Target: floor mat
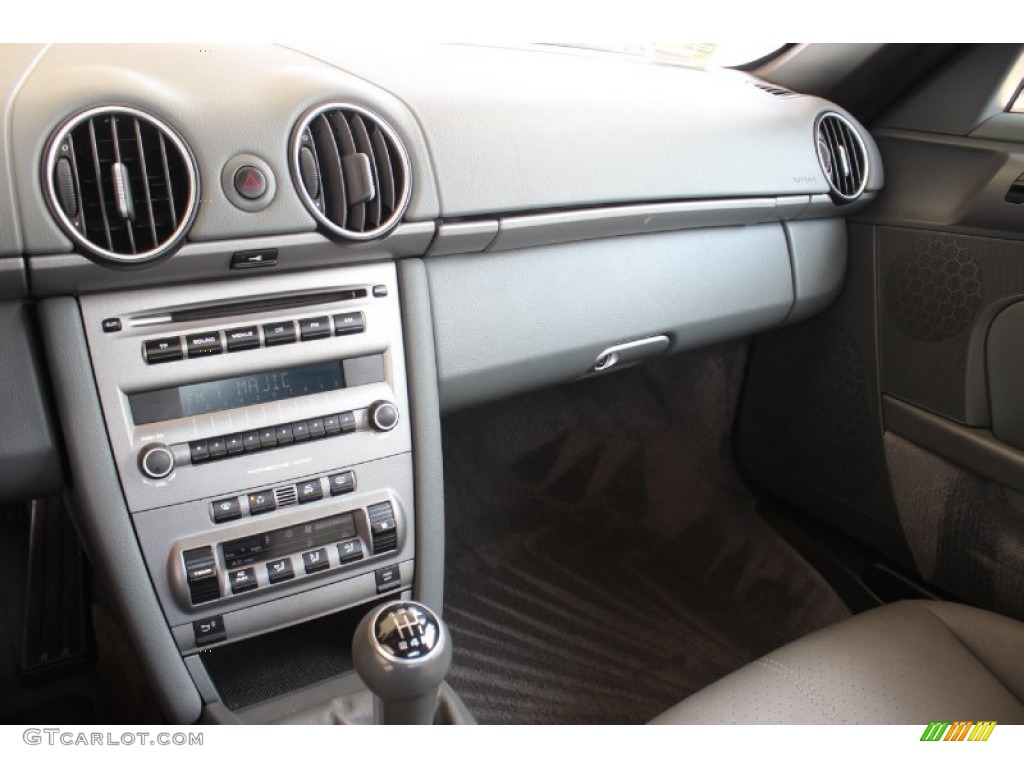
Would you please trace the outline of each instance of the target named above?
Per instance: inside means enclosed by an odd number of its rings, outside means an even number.
[[[444,606],[456,647],[449,681],[481,723],[640,723],[743,664],[795,638],[847,616],[850,612],[821,577],[754,513],[754,500],[737,475],[731,459],[730,431],[746,353],[746,345],[735,343],[457,413],[444,419],[448,563]]]

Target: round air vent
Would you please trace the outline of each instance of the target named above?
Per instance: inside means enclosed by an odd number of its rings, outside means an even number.
[[[388,124],[371,112],[355,105],[336,103],[314,108],[303,116],[296,128],[292,144],[292,172],[300,197],[313,215],[327,230],[342,238],[353,240],[370,240],[384,235],[398,225],[408,205],[411,189],[411,182],[407,154],[398,136]]]
[[[868,158],[865,146],[857,130],[849,120],[835,112],[826,112],[818,117],[815,127],[815,133],[818,158],[829,185],[833,200],[839,204],[852,202],[861,196],[865,190],[868,174]]]
[[[199,194],[199,174],[191,151],[179,135],[162,121],[137,109],[119,106],[102,106],[79,113],[64,122],[52,135],[44,160],[43,183],[53,215],[83,253],[98,261],[127,264],[151,261],[169,253],[182,242],[196,214]]]

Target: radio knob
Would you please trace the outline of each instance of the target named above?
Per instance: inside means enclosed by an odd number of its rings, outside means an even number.
[[[175,464],[174,456],[170,448],[162,444],[151,444],[141,450],[139,460],[139,465],[142,472],[152,479],[160,479],[166,477],[173,471]]]
[[[375,431],[382,432],[388,432],[395,428],[399,421],[399,413],[397,408],[393,403],[386,401],[377,401],[370,406],[368,410],[368,417],[370,425]]]

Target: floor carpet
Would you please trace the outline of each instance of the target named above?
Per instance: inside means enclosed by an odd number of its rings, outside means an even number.
[[[642,723],[709,683],[778,646],[849,615],[848,609],[818,574],[755,514],[755,500],[738,477],[731,458],[730,434],[747,348],[736,342],[457,413],[444,419],[447,557],[445,611],[456,647],[449,681],[481,723]]]

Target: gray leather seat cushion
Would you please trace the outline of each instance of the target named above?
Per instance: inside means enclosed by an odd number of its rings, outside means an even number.
[[[1024,623],[968,606],[932,601],[907,601],[874,609],[802,638],[750,664],[692,696],[653,720],[655,724],[927,724],[934,720],[992,720],[1002,723],[1024,724]]]

